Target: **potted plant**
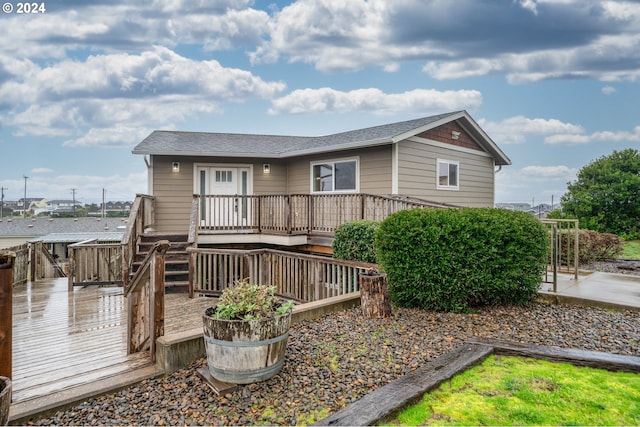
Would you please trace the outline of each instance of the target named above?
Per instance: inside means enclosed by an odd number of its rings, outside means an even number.
[[[9,413],[9,410],[12,398],[12,383],[10,379],[4,376],[0,376],[0,426],[4,426],[7,425]]]
[[[203,314],[204,339],[209,373],[213,378],[227,383],[246,384],[265,380],[277,374],[283,367],[293,302],[283,300],[275,295],[275,287],[252,284],[243,280],[224,290],[219,299],[217,305],[206,309]]]

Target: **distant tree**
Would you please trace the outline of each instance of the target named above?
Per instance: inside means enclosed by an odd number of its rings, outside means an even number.
[[[579,219],[580,227],[596,231],[616,234],[628,239],[640,238],[640,151],[633,149],[626,149],[621,151],[614,151],[611,155],[602,157],[586,165],[578,172],[577,180],[568,184],[568,191],[561,199],[564,213]]]

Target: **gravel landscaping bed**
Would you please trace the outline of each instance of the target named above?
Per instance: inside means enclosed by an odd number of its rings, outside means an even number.
[[[360,308],[328,315],[320,319],[294,324],[292,328],[284,368],[278,375],[265,382],[241,386],[232,393],[217,397],[196,374],[196,368],[205,365],[205,359],[196,360],[190,367],[161,378],[146,381],[118,392],[88,400],[72,408],[31,422],[38,425],[286,425],[311,424],[342,408],[374,390],[421,366],[431,359],[443,355],[472,337],[512,341],[530,344],[566,347],[640,356],[640,312],[622,312],[568,305],[555,305],[537,302],[524,307],[515,306],[486,308],[471,314],[438,313],[411,309],[394,309],[393,317],[386,319],[363,319]]]

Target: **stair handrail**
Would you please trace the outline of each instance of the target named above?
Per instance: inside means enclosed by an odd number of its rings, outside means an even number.
[[[155,346],[157,338],[164,335],[164,304],[165,282],[165,255],[171,243],[167,240],[160,240],[155,242],[131,280],[129,285],[124,288],[124,295],[127,300],[127,354],[148,350],[152,361],[155,362]]]
[[[130,272],[137,253],[137,248],[139,237],[143,234],[145,230],[153,225],[155,213],[154,210],[154,197],[149,195],[137,194],[130,213],[126,228],[121,241],[122,249],[122,281],[125,288],[128,287]]]

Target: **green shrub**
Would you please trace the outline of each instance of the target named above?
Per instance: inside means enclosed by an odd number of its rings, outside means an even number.
[[[623,253],[623,239],[615,234],[598,232],[590,230],[582,229],[579,230],[578,247],[578,259],[579,265],[586,265],[596,261],[600,261],[617,258]],[[566,258],[568,254],[570,262],[568,264],[573,265],[574,255],[575,251],[574,246],[574,233],[563,233],[560,235],[561,253],[561,260],[565,265],[567,262]],[[566,241],[570,238],[570,244]]]
[[[275,295],[276,287],[253,284],[245,280],[236,282],[233,286],[224,289],[215,308],[208,308],[207,314],[217,319],[234,320],[258,320],[285,314],[292,310],[294,305],[292,301],[285,301]]]
[[[477,306],[510,303],[524,304],[532,300],[536,295],[547,264],[548,248],[548,233],[539,221],[528,213],[486,208],[466,208],[462,209],[420,209],[397,212],[382,222],[376,235],[375,244],[378,261],[388,277],[390,294],[394,302],[400,306],[417,307],[441,311],[461,312]]]
[[[358,220],[344,223],[336,229],[332,246],[333,252],[333,257],[339,259],[376,263],[376,257],[374,247],[375,234],[381,222],[368,220]]]

